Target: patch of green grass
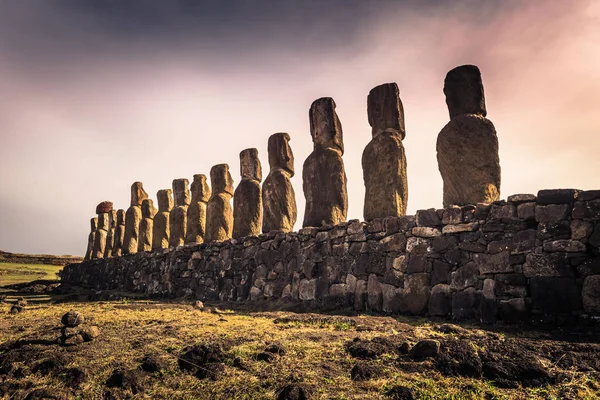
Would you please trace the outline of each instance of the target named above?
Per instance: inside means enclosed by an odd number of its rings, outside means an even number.
[[[0,286],[28,282],[41,279],[50,280],[59,279],[57,273],[64,267],[62,266],[39,264],[4,263],[0,263]]]

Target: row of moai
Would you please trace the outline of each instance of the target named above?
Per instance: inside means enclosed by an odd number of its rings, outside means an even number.
[[[192,244],[253,236],[273,231],[289,232],[293,229],[297,216],[295,193],[290,180],[294,173],[294,160],[288,133],[276,133],[268,139],[268,156],[270,171],[261,188],[262,172],[257,149],[245,149],[240,154],[241,181],[234,192],[233,181],[227,164],[216,165],[210,170],[211,189],[204,174],[195,174],[190,191],[188,179],[174,179],[171,189],[158,190],[158,211],[144,190],[141,182],[135,182],[131,189],[131,204],[127,212],[113,210],[111,202],[104,202],[97,206],[98,217],[92,219],[86,259],[102,258]],[[480,71],[476,66],[466,65],[451,70],[445,78],[444,91],[451,121],[440,132],[437,142],[437,160],[443,183],[443,206],[490,203],[499,199],[500,171],[497,136],[493,124],[487,119],[483,87]],[[372,138],[363,152],[362,163],[365,188],[364,221],[406,214],[408,197],[407,166],[403,141],[406,136],[403,107],[396,83],[388,83],[372,88],[367,99],[368,122],[372,128]],[[348,208],[347,181],[342,157],[344,150],[342,127],[333,98],[325,97],[313,102],[309,110],[310,128],[314,149],[303,164],[303,189],[306,201],[303,228],[335,225],[346,221]]]

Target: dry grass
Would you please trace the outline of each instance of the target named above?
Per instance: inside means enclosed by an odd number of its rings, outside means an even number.
[[[431,367],[418,372],[407,372],[397,367],[394,353],[383,354],[372,362],[382,366],[383,374],[378,378],[360,382],[351,380],[349,372],[356,362],[343,347],[352,338],[370,339],[376,336],[397,335],[409,332],[412,342],[424,337],[443,337],[427,321],[403,319],[415,325],[409,326],[391,318],[366,316],[357,318],[355,323],[339,318],[324,317],[320,320],[292,320],[284,323],[274,322],[276,318],[294,314],[278,313],[241,314],[232,311],[206,312],[185,304],[122,300],[118,302],[39,304],[29,305],[21,314],[9,315],[7,303],[0,310],[0,343],[40,340],[54,341],[60,336],[60,318],[66,311],[75,310],[85,315],[86,323],[100,326],[101,336],[94,341],[67,348],[54,344],[29,344],[21,348],[35,349],[35,358],[22,362],[28,372],[18,378],[4,378],[6,382],[22,382],[22,396],[37,386],[70,390],[75,399],[102,399],[107,389],[105,383],[115,368],[137,370],[146,355],[163,354],[169,365],[165,371],[141,375],[142,392],[135,394],[125,391],[112,391],[115,397],[143,399],[274,399],[282,386],[292,382],[300,382],[307,388],[312,399],[383,399],[392,385],[410,386],[416,399],[526,399],[599,398],[600,384],[587,374],[571,372],[572,380],[535,389],[499,389],[487,380],[444,376]],[[201,380],[178,369],[177,358],[183,348],[200,342],[216,342],[221,344],[227,355],[225,371],[219,380]],[[59,374],[44,375],[30,372],[31,368],[41,361],[59,355],[68,358],[67,367],[78,367],[86,370],[89,377],[79,388],[69,387]],[[256,355],[270,342],[280,342],[287,352],[270,362],[256,361]],[[246,370],[233,366],[233,361],[238,356]]]

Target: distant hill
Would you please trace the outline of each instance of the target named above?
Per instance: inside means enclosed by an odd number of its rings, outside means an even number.
[[[56,265],[65,265],[73,263],[78,263],[83,261],[84,258],[70,255],[59,255],[37,254],[31,254],[11,253],[0,250],[0,262],[9,263],[39,264]]]

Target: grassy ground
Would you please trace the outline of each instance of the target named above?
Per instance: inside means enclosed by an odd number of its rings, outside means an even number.
[[[4,263],[0,263],[0,286],[26,282],[42,279],[58,279],[56,273],[62,270],[63,266],[35,264]]]
[[[585,370],[564,361],[567,356],[600,368],[600,345],[585,343],[579,348],[571,343],[540,336],[527,337],[519,333],[486,331],[472,326],[466,331],[443,333],[431,322],[421,319],[366,316],[350,317],[278,312],[260,313],[214,309],[207,311],[184,303],[160,303],[124,299],[120,301],[83,303],[30,304],[19,314],[8,314],[9,304],[0,305],[0,398],[22,398],[37,388],[48,388],[69,398],[90,399],[274,399],[287,384],[294,383],[303,388],[311,399],[388,399],[395,386],[400,385],[411,389],[414,399],[600,399],[599,371]],[[466,343],[464,353],[482,354],[506,343],[506,352],[518,352],[521,348],[534,349],[535,358],[553,375],[560,378],[537,387],[524,387],[518,381],[514,388],[501,388],[486,378],[462,376],[441,371],[439,362],[429,359],[416,362],[398,354],[396,346],[387,346],[383,352],[364,360],[352,356],[348,350],[348,342],[374,343],[384,337],[384,343],[415,343],[424,338],[439,339],[444,349],[454,343]],[[222,359],[223,370],[210,379],[201,379],[178,368],[178,359],[186,347],[198,343],[217,345],[223,350]],[[60,317],[69,310],[75,310],[86,316],[84,325],[97,325],[102,332],[96,340],[69,347],[58,346],[56,340],[60,335]],[[144,373],[139,367],[147,356],[156,356],[166,364],[160,372]],[[351,369],[358,364],[371,366],[377,371],[371,379],[357,380],[351,379]],[[271,343],[278,343],[286,350],[284,355],[276,355],[269,361],[258,361],[257,356]],[[115,370],[129,371],[127,381],[116,388],[106,384]],[[13,360],[11,372],[2,375],[2,360]],[[51,369],[38,366],[50,360]],[[523,336],[522,348],[510,347],[519,342]]]

